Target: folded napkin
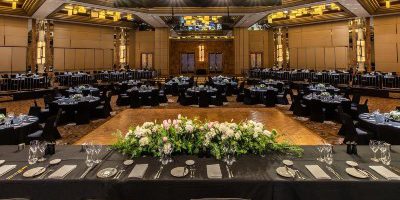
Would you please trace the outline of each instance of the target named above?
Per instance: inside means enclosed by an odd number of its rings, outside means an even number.
[[[140,179],[144,177],[145,172],[147,171],[148,165],[149,164],[136,164],[134,168],[133,168],[131,172],[128,176],[128,178],[140,178]]]
[[[369,166],[370,168],[385,178],[389,180],[400,180],[400,176],[394,173],[383,166]]]
[[[331,178],[328,174],[327,175],[323,169],[322,169],[317,165],[305,165],[305,166],[312,175],[317,179],[328,180],[326,179],[330,180]]]
[[[207,174],[208,178],[212,179],[221,178],[222,178],[222,174],[221,172],[220,165],[218,164],[214,164],[212,165],[207,165]]]
[[[53,179],[62,179],[75,169],[78,166],[76,165],[65,165],[63,166],[49,176],[48,178]]]
[[[16,165],[4,165],[0,167],[0,177],[7,173],[13,169],[16,168]]]

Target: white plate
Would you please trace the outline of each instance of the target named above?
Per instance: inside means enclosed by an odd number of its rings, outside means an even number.
[[[358,163],[353,161],[346,161],[346,164],[352,167],[357,167],[358,165]]]
[[[127,166],[134,164],[133,163],[135,162],[132,160],[126,160],[122,163]]]
[[[289,169],[285,167],[278,167],[276,170],[277,174],[284,177],[289,178],[293,178],[294,174],[295,176],[295,171],[293,169]],[[290,173],[288,172],[289,170],[290,172]]]
[[[284,160],[282,161],[284,165],[288,166],[292,166],[294,164],[293,161],[289,160]]]
[[[28,170],[23,173],[23,176],[27,178],[29,178],[40,175],[45,171],[45,168],[43,167],[35,167],[37,168],[33,168]]]
[[[59,164],[61,161],[61,159],[54,159],[50,161],[49,164],[54,165]]]
[[[357,178],[364,179],[368,178],[369,177],[365,175],[354,168],[346,168],[345,171],[350,175]]]
[[[106,168],[101,170],[97,173],[97,177],[102,178],[109,178],[113,176],[117,173],[118,170],[115,168]]]
[[[5,160],[0,160],[0,164],[1,166],[4,162],[5,164]]]
[[[189,171],[186,167],[175,167],[177,168],[173,168],[171,171],[171,175],[175,177],[183,177],[187,175]]]
[[[195,161],[193,160],[187,160],[185,163],[186,165],[191,166],[195,164]]]

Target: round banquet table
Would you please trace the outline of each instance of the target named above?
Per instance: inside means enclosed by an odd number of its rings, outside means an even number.
[[[340,91],[341,90],[337,88],[332,86],[328,87],[323,87],[325,88],[310,86],[309,85],[308,90],[311,92],[315,92],[319,94],[323,92],[332,91],[335,93],[339,93]]]
[[[85,96],[83,97],[78,99],[74,99],[70,97],[68,98],[63,97],[58,99],[52,102],[57,104],[58,108],[60,108],[64,111],[66,112],[66,121],[74,121],[75,113],[78,109],[78,103],[81,102],[89,102],[90,110],[95,108],[100,102],[100,97],[92,96]]]
[[[264,94],[268,92],[268,91],[272,91],[276,94],[278,93],[278,89],[273,87],[256,87],[252,86],[248,89],[250,89],[250,92],[257,96],[257,97],[259,100],[258,99],[258,103],[264,103]]]
[[[339,95],[336,99],[332,98],[329,99],[321,98],[321,95],[317,95],[310,94],[308,95],[303,96],[303,97],[307,106],[310,107],[310,102],[313,98],[314,99],[321,101],[323,109],[324,107],[325,109],[325,115],[326,119],[336,119],[337,115],[335,109],[336,111],[337,107],[345,103],[350,103],[350,99],[344,98],[340,96]]]
[[[366,129],[374,133],[373,138],[373,139],[380,140],[387,142],[391,144],[400,144],[400,122],[389,119],[388,119],[383,123],[378,123],[375,119],[374,114],[370,113],[364,113],[359,115],[359,124],[361,127]]]
[[[90,94],[91,93],[99,92],[99,89],[94,87],[89,87],[82,89],[76,87],[74,88],[70,88],[66,90],[69,94],[81,94],[84,90],[88,90]]]
[[[121,86],[121,85],[125,84],[131,87],[134,86],[140,87],[143,83],[139,80],[129,80],[131,81],[126,81],[118,82],[117,84]]]
[[[206,90],[208,95],[208,96],[212,96],[215,95],[218,90],[216,88],[210,87],[209,88],[205,87],[202,88],[198,87],[187,88],[187,93],[192,96],[198,97],[198,96],[200,92],[201,91],[202,91]]]
[[[38,129],[39,119],[38,117],[34,116],[24,115],[21,119],[18,117],[14,117],[13,122],[12,124],[8,125],[5,124],[5,122],[0,123],[0,129],[2,129],[9,128],[11,125],[14,129],[14,131],[16,144],[25,143],[27,135],[34,132]]]

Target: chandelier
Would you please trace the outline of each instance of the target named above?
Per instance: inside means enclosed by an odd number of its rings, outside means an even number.
[[[69,5],[64,6],[64,10],[66,11],[68,16],[79,15],[87,15],[91,17],[91,18],[106,19],[111,19],[115,22],[117,22],[124,18],[128,21],[132,21],[134,19],[133,15],[128,13],[124,14],[118,11],[105,10],[99,9],[93,9],[87,8],[83,6],[77,5],[67,4]]]

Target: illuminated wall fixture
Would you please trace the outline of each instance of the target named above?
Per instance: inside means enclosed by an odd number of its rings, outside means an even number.
[[[118,11],[95,9],[87,8],[83,6],[70,4],[66,4],[68,5],[65,5],[63,10],[66,11],[68,16],[83,14],[84,17],[88,14],[89,14],[91,18],[106,19],[111,19],[115,22],[119,21],[122,19],[123,15],[127,21],[132,21],[134,18],[132,14],[126,13],[122,13]]]
[[[12,9],[16,9],[17,8],[17,4],[18,0],[9,0],[9,2],[11,2]]]
[[[354,27],[353,31],[355,32],[355,44],[356,52],[357,70],[360,71],[365,71],[366,53],[366,26],[367,26],[366,22],[364,18],[357,18],[357,19],[350,21],[350,25]]]
[[[190,27],[194,30],[198,30],[199,29],[204,31],[209,30],[218,30],[222,28],[219,24],[220,24],[220,18],[223,16],[184,16],[182,19],[181,23],[183,23],[185,27]]]
[[[390,8],[391,6],[391,1],[389,0],[385,0],[385,4],[386,8]]]
[[[203,56],[205,56],[204,45],[202,44],[200,45],[199,46],[199,60],[200,62],[204,62],[205,61],[205,57]]]
[[[283,62],[283,52],[282,35],[282,28],[278,28],[275,33],[275,38],[274,36],[275,42],[275,46],[276,44],[275,50],[276,60],[276,64],[278,68],[282,68]]]
[[[120,38],[119,53],[119,59],[121,67],[121,69],[124,69],[124,67],[127,63],[127,38],[127,34],[125,30],[126,29],[121,28]]]
[[[273,23],[274,20],[295,19],[295,18],[309,16],[322,15],[327,11],[339,11],[342,9],[335,3],[331,3],[327,4],[317,5],[313,6],[300,8],[288,11],[281,11],[273,13],[267,16],[267,19],[268,23]]]
[[[38,32],[37,37],[37,51],[36,60],[39,67],[38,71],[39,73],[43,73],[44,71],[44,65],[46,62],[46,41],[45,37],[46,33],[46,23],[48,23],[44,20],[39,20],[37,24],[37,28]]]

